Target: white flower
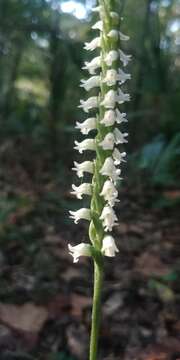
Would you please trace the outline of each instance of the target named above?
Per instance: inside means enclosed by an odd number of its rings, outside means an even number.
[[[108,37],[113,38],[118,38],[119,36],[119,32],[116,30],[114,29],[110,31],[107,35]]]
[[[87,113],[88,113],[90,109],[96,108],[98,105],[98,97],[95,96],[91,97],[86,100],[80,100],[81,105],[80,103],[79,108],[81,108]]]
[[[131,59],[131,55],[126,55],[123,51],[119,49],[120,59],[124,66],[128,66],[127,65]]]
[[[109,257],[113,257],[116,255],[116,251],[118,253],[119,251],[115,243],[115,242],[114,238],[110,235],[106,235],[103,240],[103,243],[101,251],[104,255]]]
[[[127,73],[126,73],[121,69],[119,67],[118,72],[118,76],[117,74],[118,80],[120,83],[121,84],[122,84],[127,80],[131,79],[131,75]]]
[[[109,90],[105,95],[104,99],[101,103],[101,105],[102,105],[106,108],[114,108],[117,100],[119,99],[116,91],[114,90]]]
[[[121,174],[121,170],[120,169],[116,169],[116,167],[115,167],[113,159],[111,157],[107,157],[100,171],[101,174],[105,176],[107,176],[115,182],[119,179],[120,179],[119,175]]]
[[[93,76],[89,78],[90,79],[84,80],[82,78],[81,83],[83,84],[79,85],[84,88],[87,91],[91,90],[92,88],[100,86],[100,76]]]
[[[110,206],[113,207],[115,203],[115,202],[119,202],[118,198],[117,200],[118,194],[118,192],[114,185],[112,181],[108,180],[106,181],[105,182],[102,190],[103,191],[99,194],[104,197],[105,201],[107,201]]]
[[[106,55],[104,60],[107,66],[112,66],[112,63],[117,60],[119,56],[118,51],[112,50]]]
[[[95,29],[102,31],[103,31],[103,21],[99,20],[101,21],[96,22],[92,27],[92,29],[97,30]]]
[[[114,19],[119,19],[119,14],[116,12],[110,12],[110,16]]]
[[[93,167],[93,162],[89,161],[83,161],[85,162],[81,163],[74,162],[74,165],[75,167],[71,169],[77,172],[77,176],[80,178],[83,177],[85,171],[86,172],[92,174],[93,174],[94,166]]]
[[[95,141],[94,139],[87,139],[83,140],[83,141],[79,143],[78,141],[75,141],[75,145],[76,145],[74,148],[74,149],[79,151],[79,153],[83,153],[86,150],[96,150],[96,146]]]
[[[114,125],[114,124],[116,120],[116,114],[114,110],[109,110],[105,112],[104,117],[100,122],[100,123],[105,125],[106,127]]]
[[[114,69],[109,69],[111,70],[107,70],[106,75],[106,76],[103,81],[104,82],[109,86],[113,86],[114,85],[118,82],[120,82],[122,84],[127,80],[131,78],[131,75],[124,72],[123,70],[119,69],[118,70],[118,71]]]
[[[112,86],[116,84],[119,79],[117,71],[114,69],[109,69],[111,70],[107,70],[105,78],[104,77],[103,82],[107,84],[108,86]]]
[[[80,219],[88,220],[89,221],[91,220],[90,213],[90,209],[84,208],[82,208],[76,211],[69,211],[70,215],[70,219],[71,217],[74,221],[76,225],[78,223]]]
[[[86,119],[83,123],[76,122],[76,128],[80,129],[81,133],[85,135],[86,135],[92,130],[96,129],[96,118],[92,118],[94,117]]]
[[[82,199],[82,195],[91,195],[92,193],[92,188],[91,184],[87,183],[84,183],[79,186],[78,187],[73,184],[72,185],[72,189],[75,190],[70,193],[74,195],[79,199]]]
[[[118,101],[118,103],[121,104],[127,101],[130,101],[130,95],[127,93],[123,93],[121,89],[119,89],[118,92],[118,97],[117,95]]]
[[[124,41],[128,41],[129,40],[129,36],[126,35],[119,31],[119,35],[121,40]]]
[[[118,220],[116,215],[113,209],[113,208],[108,205],[106,205],[103,209],[102,214],[101,212],[100,221],[101,219],[105,230],[106,231],[112,231],[113,226],[116,225],[116,221]]]
[[[70,255],[73,257],[73,262],[76,263],[79,261],[79,257],[82,256],[91,256],[91,245],[85,243],[81,243],[75,246],[71,246],[69,243],[68,246]]]
[[[114,147],[115,142],[115,138],[113,133],[108,133],[105,137],[103,141],[98,144],[105,150],[112,150]]]
[[[116,111],[116,121],[119,125],[120,124],[124,122],[127,122],[127,119],[124,117],[126,117],[126,113],[121,113],[118,109],[114,110]]]
[[[85,62],[85,67],[84,65],[83,69],[88,70],[91,75],[94,75],[95,74],[95,70],[101,66],[101,58],[102,57],[98,56],[96,57],[89,62]]]
[[[126,152],[119,153],[121,152],[116,148],[115,148],[113,152],[112,156],[114,160],[114,164],[117,165],[118,165],[122,162],[126,162],[127,161],[123,159],[126,157]]]
[[[84,49],[92,51],[99,47],[100,47],[101,43],[101,41],[100,37],[96,37],[98,38],[94,38],[91,42],[87,43],[87,41],[84,46]]]
[[[120,144],[127,143],[128,141],[124,138],[128,136],[128,133],[122,133],[119,129],[115,128],[114,132],[115,142],[116,144]]]

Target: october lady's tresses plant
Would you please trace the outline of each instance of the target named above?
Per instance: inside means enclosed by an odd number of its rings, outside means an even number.
[[[94,276],[94,292],[90,349],[90,360],[96,360],[97,356],[97,347],[100,319],[101,293],[103,274],[103,256],[114,257],[118,250],[111,232],[118,220],[114,208],[115,205],[118,201],[118,192],[116,186],[118,180],[120,179],[121,171],[118,167],[125,159],[126,153],[122,151],[116,146],[127,143],[127,133],[120,130],[120,125],[126,122],[126,114],[121,112],[120,105],[130,100],[129,94],[125,93],[120,89],[120,85],[124,84],[130,78],[129,74],[123,71],[122,66],[126,66],[130,59],[130,55],[126,55],[120,48],[121,42],[130,39],[120,31],[120,17],[116,10],[116,0],[99,0],[99,6],[92,10],[97,12],[100,18],[91,28],[99,32],[98,34],[91,42],[85,44],[85,50],[92,51],[99,48],[99,56],[94,57],[90,62],[85,62],[84,68],[91,76],[86,80],[81,80],[81,86],[88,92],[93,89],[94,94],[86,99],[80,101],[80,106],[88,116],[86,120],[82,123],[77,122],[76,127],[80,130],[83,135],[88,135],[92,130],[96,131],[96,137],[87,137],[81,142],[75,141],[75,149],[82,153],[87,150],[94,152],[94,161],[87,160],[80,163],[74,162],[74,170],[79,178],[83,178],[86,173],[92,174],[92,182],[82,182],[79,186],[72,185],[73,193],[78,199],[82,199],[83,195],[88,195],[91,200],[89,208],[81,208],[76,211],[70,211],[70,215],[76,224],[81,218],[90,221],[89,232],[89,237],[92,244],[81,243],[75,246],[69,245],[70,254],[74,257],[74,262],[78,262],[80,256],[93,256],[95,273]]]

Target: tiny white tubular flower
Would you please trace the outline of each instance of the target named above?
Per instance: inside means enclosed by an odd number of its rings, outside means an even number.
[[[119,98],[116,91],[114,90],[109,90],[105,95],[104,99],[101,103],[101,105],[102,105],[106,108],[114,108],[117,100],[119,100]]]
[[[94,151],[96,150],[96,146],[95,141],[94,139],[87,139],[83,140],[83,141],[79,143],[78,141],[75,141],[75,145],[74,149],[79,151],[79,153],[82,153],[87,150],[94,150]]]
[[[123,93],[121,89],[119,89],[118,92],[118,97],[117,95],[118,101],[118,103],[121,104],[127,101],[130,101],[130,95],[127,93]]]
[[[113,133],[108,133],[104,138],[104,140],[98,144],[105,150],[112,150],[114,147],[115,142],[115,138]]]
[[[118,72],[114,69],[109,69],[111,70],[107,70],[105,78],[104,77],[103,82],[107,84],[108,86],[112,86],[116,84],[119,79]]]
[[[87,43],[87,41],[84,46],[84,49],[92,51],[99,47],[100,47],[101,43],[101,41],[100,37],[98,37],[94,38],[91,42]]]
[[[120,124],[124,122],[127,122],[127,119],[124,117],[126,117],[126,113],[121,113],[118,109],[114,110],[116,111],[116,121],[119,125]]]
[[[89,244],[83,243],[81,243],[75,246],[73,246],[69,244],[68,243],[69,253],[73,258],[73,262],[76,263],[79,261],[79,257],[82,256],[91,256],[91,246]]]
[[[84,65],[83,69],[88,70],[91,75],[94,75],[97,68],[98,69],[101,65],[101,58],[102,57],[98,56],[96,57],[89,62],[85,62],[85,67]]]
[[[119,36],[119,31],[118,31],[114,29],[112,29],[107,35],[108,37],[113,38],[118,38]]]
[[[74,165],[75,167],[71,169],[77,172],[77,176],[80,178],[83,177],[85,172],[88,173],[93,174],[94,169],[93,162],[91,161],[83,161],[85,162],[81,163],[74,162]]]
[[[112,181],[108,180],[106,181],[105,182],[102,190],[100,194],[100,195],[104,197],[105,201],[107,201],[110,206],[113,207],[115,204],[115,202],[119,202],[118,198],[117,200],[118,194],[118,192],[114,185]]]
[[[79,199],[82,199],[82,195],[91,195],[92,193],[92,188],[91,184],[87,183],[84,183],[79,186],[74,186],[76,185],[72,184],[72,189],[75,190],[70,193],[74,195]]]
[[[117,220],[118,220],[116,215],[112,207],[108,205],[106,205],[103,209],[102,214],[101,212],[100,221],[101,219],[105,230],[106,231],[112,231],[113,226],[117,224]]]
[[[120,169],[116,169],[116,167],[115,167],[113,159],[111,157],[107,157],[105,161],[101,169],[100,168],[100,172],[103,176],[107,176],[115,182],[119,179],[120,179],[119,175],[121,174],[121,170]]]
[[[86,135],[92,130],[96,129],[96,118],[93,117],[91,118],[86,119],[83,123],[76,122],[76,128],[80,130],[82,134]]]
[[[110,12],[110,16],[114,19],[119,19],[119,14],[116,12]]]
[[[121,40],[124,41],[128,41],[130,37],[126,35],[119,31],[119,35]]]
[[[86,80],[82,79],[81,82],[82,84],[79,86],[82,87],[87,91],[91,90],[92,88],[100,86],[100,76],[94,76],[90,77],[90,78]]]
[[[114,238],[110,235],[106,235],[103,240],[103,242],[101,252],[106,256],[110,257],[114,257],[116,255],[116,251],[118,253],[119,251],[115,243],[115,242]]]
[[[127,66],[129,62],[131,59],[131,55],[129,55],[125,54],[122,50],[119,49],[120,59],[123,64],[123,66]]]
[[[70,219],[71,218],[73,219],[75,224],[76,224],[82,219],[90,221],[91,220],[90,213],[90,209],[86,208],[82,208],[76,211],[69,211],[70,215]]]
[[[107,66],[112,66],[112,63],[118,59],[119,57],[118,51],[112,50],[108,53],[106,54],[108,55],[106,55],[104,60]]]
[[[103,80],[108,86],[112,86],[119,82],[122,84],[127,80],[131,78],[131,75],[124,72],[123,70],[119,69],[118,70],[118,71],[114,69],[109,69],[111,70],[107,70],[106,75],[106,76]]]
[[[120,83],[121,84],[122,84],[127,80],[131,79],[131,75],[127,73],[126,73],[121,69],[119,67],[118,71],[118,75],[116,76],[118,76],[118,80]]]
[[[117,128],[116,127],[114,131],[115,143],[118,144],[128,143],[129,142],[125,139],[128,135],[128,133],[123,133]]]
[[[86,100],[80,100],[80,103],[79,108],[82,108],[87,114],[89,111],[90,110],[97,107],[98,105],[98,97],[94,96],[92,97],[91,97]]]
[[[116,121],[116,114],[114,110],[110,110],[106,111],[103,118],[100,122],[100,123],[105,125],[106,127],[114,125],[114,124]]]
[[[114,164],[117,165],[121,164],[121,162],[126,162],[126,160],[124,159],[126,156],[126,152],[122,152],[122,154],[116,147],[113,152],[112,156],[114,160]]]
[[[92,29],[97,30],[103,31],[103,21],[99,20],[101,21],[96,22],[92,27]]]

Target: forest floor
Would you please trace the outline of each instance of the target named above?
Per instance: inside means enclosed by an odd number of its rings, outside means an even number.
[[[74,225],[66,220],[68,216],[64,209],[71,198],[61,190],[63,186],[53,182],[51,177],[39,163],[32,179],[32,169],[14,158],[8,159],[9,148],[1,149],[0,192],[0,239],[1,243],[0,258],[0,360],[87,360],[92,298],[92,261],[83,257],[78,264],[73,264],[67,249],[67,243],[76,244],[81,241],[86,241],[86,224]],[[180,252],[178,255],[180,226],[177,207],[161,208],[151,206],[151,195],[138,194],[136,189],[123,189],[118,210],[120,222],[114,231],[120,251],[116,258],[105,260],[105,280],[103,294],[103,304],[99,360],[180,360]]]

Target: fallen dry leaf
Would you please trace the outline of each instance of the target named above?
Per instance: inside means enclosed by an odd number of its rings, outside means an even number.
[[[135,264],[135,270],[136,270],[141,273],[145,276],[152,276],[153,274],[155,275],[162,276],[167,275],[170,271],[169,267],[163,263],[157,254],[153,254],[148,252],[146,252],[137,257]]]
[[[31,303],[27,303],[23,305],[18,305],[6,304],[0,303],[0,321],[8,326],[13,329],[18,330],[22,332],[35,333],[39,333],[39,332],[48,318],[48,312],[44,307],[40,306],[36,306],[36,305]]]

